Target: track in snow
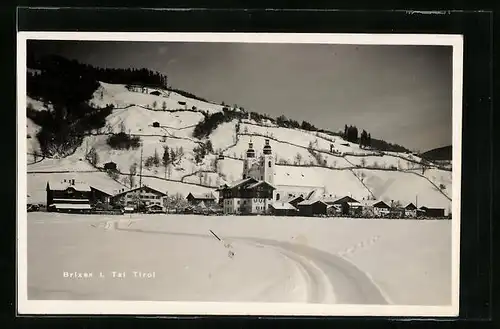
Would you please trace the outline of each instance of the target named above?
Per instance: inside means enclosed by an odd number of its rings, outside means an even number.
[[[275,240],[241,237],[224,237],[224,242],[241,242],[262,248],[268,248],[270,252],[278,252],[292,262],[302,274],[307,287],[307,303],[342,304],[363,304],[386,305],[388,302],[376,285],[366,274],[351,263],[342,258],[305,245],[295,244]],[[126,227],[115,227],[119,231],[124,231],[151,234],[160,234],[214,239],[211,235],[162,231],[152,231],[137,229],[130,225]]]

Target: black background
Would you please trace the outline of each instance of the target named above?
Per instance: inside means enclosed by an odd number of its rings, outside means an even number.
[[[240,327],[251,325],[276,327],[293,325],[342,326],[350,328],[369,327],[420,326],[424,327],[465,325],[472,328],[492,324],[492,275],[492,231],[496,175],[493,171],[494,121],[492,104],[493,96],[493,71],[497,69],[493,61],[493,14],[489,12],[455,11],[438,14],[410,13],[403,11],[356,11],[241,10],[150,10],[128,9],[75,9],[41,10],[24,8],[18,11],[18,31],[31,31],[200,32],[252,32],[371,33],[432,33],[464,35],[463,133],[462,142],[461,247],[460,294],[460,319],[428,319],[415,321],[392,318],[306,318],[292,319],[245,317],[202,317],[203,321],[193,321],[194,317],[182,317],[165,322],[127,317],[78,317],[70,320],[66,317],[29,317],[16,315],[15,287],[16,251],[15,178],[7,173],[16,171],[14,136],[15,130],[1,129],[3,153],[15,161],[1,161],[3,189],[0,189],[2,204],[0,249],[3,255],[0,264],[4,287],[1,297],[2,314],[0,324],[28,327],[35,325],[62,328],[68,327],[95,328],[131,326],[185,326],[200,325]],[[2,11],[0,31],[2,35],[2,70],[6,79],[2,79],[2,114],[13,125],[2,125],[6,128],[14,127],[16,102],[15,85],[15,24],[15,11]],[[454,1],[455,6],[463,3]],[[462,319],[470,319],[467,324]]]

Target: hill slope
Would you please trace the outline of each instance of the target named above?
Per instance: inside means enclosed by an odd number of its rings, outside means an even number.
[[[363,148],[340,137],[320,132],[280,127],[271,121],[249,118],[241,109],[232,109],[197,99],[191,99],[175,92],[157,88],[145,88],[131,89],[124,85],[101,83],[88,102],[97,109],[111,104],[113,108],[102,128],[93,129],[83,136],[82,143],[70,154],[60,159],[43,159],[39,156],[28,155],[28,193],[36,197],[37,202],[43,202],[42,191],[49,173],[64,171],[57,176],[77,175],[92,184],[106,185],[108,190],[116,191],[138,184],[138,173],[132,174],[134,182],[130,183],[129,173],[133,164],[141,164],[141,148],[117,149],[109,146],[108,137],[120,133],[139,138],[142,145],[143,182],[168,194],[213,191],[223,183],[241,179],[244,155],[251,139],[258,154],[262,151],[265,139],[269,139],[276,160],[275,185],[290,186],[306,191],[320,188],[323,194],[339,196],[350,195],[361,200],[371,198],[399,201],[403,203],[414,202],[418,196],[419,205],[438,206],[447,209],[451,208],[451,172],[411,154],[381,151]],[[223,122],[217,122],[209,134],[202,138],[193,138],[195,126],[216,114]],[[112,179],[102,169],[106,162],[116,162],[120,174]],[[41,101],[28,99],[29,106],[36,111],[51,111]],[[28,140],[28,153],[40,152],[36,139],[31,136]],[[97,155],[96,164],[90,165],[87,161],[87,154],[94,149]],[[38,126],[28,119],[28,130],[31,135],[36,134]],[[170,156],[166,167],[160,164],[166,147]],[[224,154],[224,159],[219,159],[218,153]],[[155,164],[151,159],[156,157],[159,163]]]
[[[452,146],[450,145],[448,146],[442,147],[430,150],[421,154],[422,157],[431,161],[442,160],[440,161],[447,160],[452,161]]]

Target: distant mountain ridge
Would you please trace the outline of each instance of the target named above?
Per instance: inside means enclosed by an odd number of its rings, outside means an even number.
[[[450,146],[446,146],[438,148],[433,149],[425,152],[421,154],[422,157],[428,160],[433,161],[448,160],[452,160],[452,145],[448,145]]]

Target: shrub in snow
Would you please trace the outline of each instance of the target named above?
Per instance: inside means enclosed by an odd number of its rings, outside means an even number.
[[[139,147],[140,145],[140,138],[137,136],[131,136],[123,132],[119,132],[121,133],[110,135],[107,139],[107,143],[111,148],[116,149],[135,149]]]

